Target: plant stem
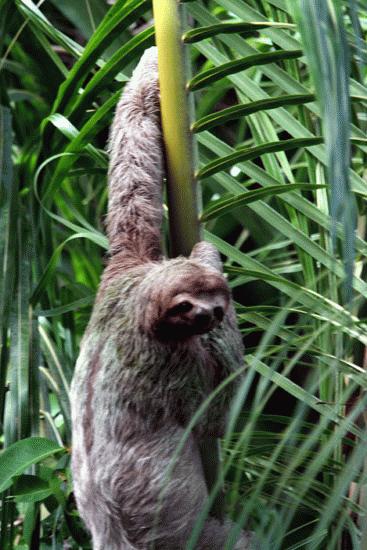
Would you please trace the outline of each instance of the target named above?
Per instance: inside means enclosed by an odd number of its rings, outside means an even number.
[[[190,128],[191,114],[193,110],[193,97],[189,97],[186,82],[190,73],[190,66],[186,58],[182,38],[183,33],[182,24],[185,19],[185,8],[176,0],[153,0],[153,8],[155,23],[156,42],[158,49],[158,59],[162,126],[166,160],[167,189],[170,229],[171,256],[189,255],[193,247],[200,239],[200,228],[198,218],[198,205],[195,172],[195,163],[196,157],[193,136]],[[200,451],[205,478],[209,492],[213,487],[218,477],[220,465],[220,456],[218,440],[214,438],[207,438],[202,443]],[[224,494],[219,491],[210,512],[218,518],[222,518]]]
[[[195,159],[192,134],[190,130],[190,106],[186,84],[187,66],[182,38],[182,8],[177,0],[153,0],[153,6],[158,54],[162,125],[166,159],[167,188],[170,230],[171,256],[189,255],[194,244],[200,240],[196,187],[194,171]]]

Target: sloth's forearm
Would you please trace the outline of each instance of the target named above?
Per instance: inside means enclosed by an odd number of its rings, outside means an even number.
[[[136,261],[157,260],[160,256],[160,231],[162,216],[162,192],[163,166],[159,104],[159,91],[156,59],[148,49],[142,64],[136,69],[131,80],[127,86],[117,107],[110,135],[109,199],[107,225],[111,254],[124,252],[125,256],[132,256]]]

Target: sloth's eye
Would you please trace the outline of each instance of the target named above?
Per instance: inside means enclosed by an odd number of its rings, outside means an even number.
[[[182,301],[175,306],[170,309],[168,313],[172,316],[189,312],[192,308],[194,306],[188,301]]]

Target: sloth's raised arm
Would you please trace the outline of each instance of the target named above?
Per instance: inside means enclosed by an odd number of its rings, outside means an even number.
[[[124,91],[117,107],[110,135],[109,198],[107,222],[107,231],[109,239],[111,256],[118,254],[130,265],[135,265],[160,258],[161,253],[160,244],[160,233],[162,217],[162,196],[163,162],[159,99],[159,92],[156,48],[151,48],[145,52]]]

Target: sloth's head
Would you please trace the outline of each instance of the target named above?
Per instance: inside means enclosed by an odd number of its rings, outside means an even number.
[[[215,248],[207,243],[202,242],[195,247],[189,259],[172,260],[164,263],[157,277],[155,286],[146,309],[145,322],[145,328],[161,341],[184,341],[196,335],[207,333],[219,325],[223,320],[228,308],[230,299],[230,292],[226,281],[221,272],[221,264],[219,255]]]

